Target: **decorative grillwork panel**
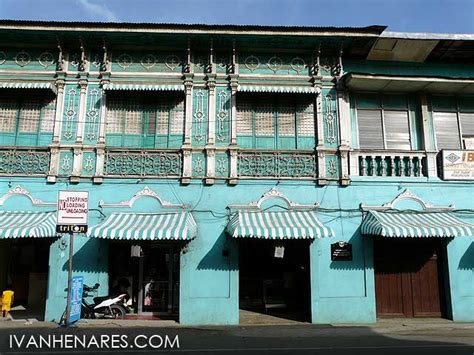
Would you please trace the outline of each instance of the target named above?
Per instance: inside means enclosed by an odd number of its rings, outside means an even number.
[[[50,154],[48,151],[28,150],[0,150],[0,174],[29,175],[47,175],[50,165]]]
[[[316,158],[314,154],[302,154],[282,153],[278,152],[272,153],[248,152],[240,152],[238,156],[238,177],[280,177],[285,178],[298,177],[315,178],[317,174],[316,162]]]
[[[107,151],[104,166],[104,175],[111,176],[139,176],[143,177],[152,176],[180,176],[182,169],[182,157],[180,152],[154,151]]]

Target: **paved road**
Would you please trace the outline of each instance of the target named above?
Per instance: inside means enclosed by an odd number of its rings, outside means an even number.
[[[122,327],[83,327],[66,329],[54,327],[33,327],[0,328],[0,355],[9,354],[94,354],[101,353],[108,354],[115,353],[138,354],[152,353],[203,354],[292,354],[362,354],[366,355],[377,354],[391,355],[410,354],[459,354],[474,355],[474,329],[445,329],[441,327],[434,329],[411,328],[407,329],[376,329],[369,327],[339,327],[308,325],[298,326],[206,327],[185,328],[169,327]],[[50,349],[55,341],[56,349]]]

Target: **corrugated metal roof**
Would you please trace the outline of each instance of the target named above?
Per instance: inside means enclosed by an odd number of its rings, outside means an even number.
[[[260,25],[228,24],[193,24],[159,23],[107,22],[86,22],[62,21],[15,20],[4,19],[0,21],[0,28],[7,28],[16,27],[20,29],[29,29],[37,27],[73,29],[83,28],[105,30],[114,28],[131,29],[162,30],[195,30],[210,31],[214,30],[221,31],[228,31],[247,32],[251,31],[262,32],[272,31],[273,32],[302,32],[306,33],[317,32],[354,33],[380,35],[386,28],[386,26],[376,25],[361,27],[346,27],[324,26],[282,26]]]

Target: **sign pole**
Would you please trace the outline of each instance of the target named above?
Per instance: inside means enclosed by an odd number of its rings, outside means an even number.
[[[74,299],[74,304],[72,304],[73,280],[72,274],[73,268],[74,238],[74,233],[86,233],[88,225],[88,207],[89,193],[86,191],[64,190],[60,190],[58,195],[56,233],[69,233],[69,251],[67,301],[66,309],[65,326],[69,326],[73,320],[73,322],[79,319],[81,307],[75,303],[82,301]],[[83,297],[77,295],[82,294],[83,277],[80,282],[75,282],[75,287],[74,296]],[[76,290],[76,286],[80,284],[80,291]],[[74,312],[71,318],[71,310]]]
[[[71,232],[69,235],[69,253],[68,274],[68,281],[67,296],[66,317],[66,326],[70,326],[71,297],[72,281],[73,251],[74,233]]]

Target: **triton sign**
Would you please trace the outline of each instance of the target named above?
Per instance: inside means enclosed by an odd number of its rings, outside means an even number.
[[[446,180],[474,180],[474,150],[466,150],[462,151],[458,150],[443,150],[442,153],[443,179]]]

